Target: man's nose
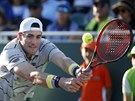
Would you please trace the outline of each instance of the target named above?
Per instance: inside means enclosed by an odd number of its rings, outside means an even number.
[[[31,40],[31,43],[35,44],[37,41],[35,37]]]

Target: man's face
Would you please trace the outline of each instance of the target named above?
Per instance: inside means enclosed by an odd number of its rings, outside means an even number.
[[[41,15],[42,7],[38,6],[33,7],[35,6],[29,8],[30,12],[30,16],[35,17],[40,17]]]
[[[26,53],[26,55],[31,56],[35,54],[40,46],[41,42],[41,39],[42,35],[40,31],[26,31],[28,32],[24,32],[20,34],[19,39],[21,44],[23,48]]]
[[[93,15],[99,17],[103,17],[107,15],[108,15],[109,9],[109,8],[107,4],[103,4],[105,5],[99,3],[95,3],[94,5],[93,3]]]
[[[58,22],[67,22],[68,21],[70,17],[70,13],[68,12],[57,12],[58,20]]]
[[[87,62],[90,62],[88,61],[92,58],[93,52],[91,49],[87,48],[82,48],[81,51],[83,59]]]
[[[133,55],[131,59],[132,63],[132,67],[133,65],[135,68],[135,55]]]
[[[117,11],[117,14],[118,18],[128,22],[131,20],[131,12],[127,9],[123,7],[119,7]]]

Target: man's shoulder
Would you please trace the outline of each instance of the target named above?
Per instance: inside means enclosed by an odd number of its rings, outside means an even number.
[[[97,66],[95,69],[95,71],[105,74],[108,74],[109,72],[109,71],[108,67],[102,64],[102,65]]]
[[[41,41],[41,46],[45,44],[47,44],[51,43],[48,39],[44,38],[42,38]]]
[[[71,31],[75,31],[79,29],[79,26],[76,22],[72,21],[71,22],[70,29]]]
[[[47,39],[43,38],[42,39],[41,44],[39,49],[41,50],[45,47],[48,48],[52,46],[55,46],[56,47],[52,42]]]
[[[89,21],[88,25],[91,24],[96,24],[97,22],[96,17],[94,17]],[[102,21],[108,22],[112,19],[114,18],[112,16],[108,16],[108,18],[107,16],[105,20]]]
[[[91,24],[92,22],[92,24],[95,23],[96,23],[96,18],[94,17],[92,18],[91,18],[87,25]]]
[[[126,71],[124,74],[123,78],[125,79],[126,77],[128,81],[132,81],[132,78],[135,78],[135,68],[132,67],[127,70]]]
[[[18,42],[16,37],[15,39],[14,39],[7,43],[5,47],[4,46],[4,50],[6,50],[11,49],[16,47]]]
[[[133,67],[129,69],[125,72],[124,76],[127,80],[130,86],[132,92],[135,94],[135,79],[134,81],[135,75],[135,68]]]
[[[53,31],[54,30],[59,26],[57,22],[53,22],[47,26],[47,30],[49,31]]]
[[[124,73],[128,75],[126,76],[133,76],[134,75],[135,77],[135,68],[133,67],[130,68]]]

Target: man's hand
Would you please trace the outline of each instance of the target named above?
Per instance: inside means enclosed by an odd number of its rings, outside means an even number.
[[[59,82],[59,86],[65,90],[71,92],[76,92],[81,88],[79,87],[83,85],[82,81],[81,83],[77,78],[66,78],[62,77]]]
[[[88,82],[92,75],[92,71],[88,72],[85,68],[79,68],[76,72],[76,77],[79,81],[83,83]]]

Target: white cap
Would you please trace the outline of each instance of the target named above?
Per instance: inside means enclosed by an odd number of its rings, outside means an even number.
[[[40,20],[36,18],[33,17],[29,17],[25,19],[21,22],[19,30],[19,32],[31,31],[32,30],[37,30],[42,32],[43,30],[42,26],[43,26]],[[34,26],[34,24],[36,25],[38,26]]]

